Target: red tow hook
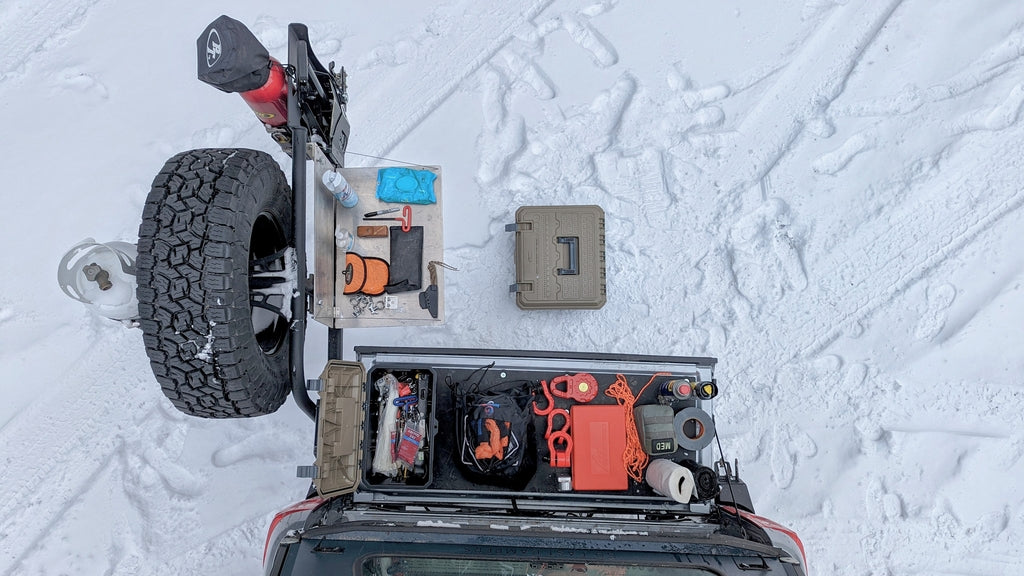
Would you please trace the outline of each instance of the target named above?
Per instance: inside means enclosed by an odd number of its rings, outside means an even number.
[[[563,398],[568,398],[580,403],[586,403],[594,399],[598,392],[598,384],[593,376],[588,373],[580,373],[573,375],[566,375],[557,377],[552,380],[550,384],[550,394]],[[556,386],[563,383],[567,384],[565,390],[558,389]]]
[[[548,439],[548,445],[550,456],[550,466],[557,468],[567,468],[571,467],[571,455],[573,447],[572,437],[565,430],[560,430],[551,433]],[[564,448],[556,448],[556,443],[560,442],[564,443]]]
[[[554,378],[550,383],[541,380],[541,388],[547,403],[546,407],[540,409],[536,400],[533,405],[533,412],[540,416],[547,416],[547,428],[544,436],[548,443],[551,466],[557,468],[570,468],[573,443],[570,433],[570,414],[568,410],[555,407],[554,397],[570,399],[579,403],[588,403],[597,396],[599,386],[594,377],[586,372],[573,375],[565,375]],[[555,416],[563,416],[564,422],[562,429],[554,429]],[[565,384],[565,389],[555,388],[561,383]]]
[[[534,400],[533,407],[533,412],[537,415],[542,416],[550,414],[555,407],[553,399],[547,382],[542,379],[541,384],[543,393],[547,401],[547,407],[543,409],[538,408],[537,402]]]
[[[568,410],[560,408],[555,408],[547,413],[547,428],[545,432],[544,438],[549,440],[553,433],[559,432],[568,433],[570,430],[570,415]],[[553,424],[555,416],[562,416],[564,419],[564,423],[561,429],[555,429]]]

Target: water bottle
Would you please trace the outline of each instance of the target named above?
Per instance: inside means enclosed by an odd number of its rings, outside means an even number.
[[[357,205],[358,201],[358,196],[345,179],[339,172],[333,171],[328,171],[323,174],[322,180],[325,186],[333,195],[338,202],[345,208],[351,208]]]

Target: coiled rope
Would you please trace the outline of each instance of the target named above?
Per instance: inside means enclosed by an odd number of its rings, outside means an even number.
[[[653,374],[648,382],[641,388],[635,397],[624,375],[617,373],[615,382],[606,389],[605,395],[615,399],[618,404],[622,406],[625,414],[626,434],[626,445],[623,457],[623,462],[630,477],[640,484],[644,481],[643,474],[649,461],[649,457],[643,449],[636,427],[633,410],[637,397],[641,396],[650,384],[659,376],[668,376],[672,374],[665,372],[658,372]]]

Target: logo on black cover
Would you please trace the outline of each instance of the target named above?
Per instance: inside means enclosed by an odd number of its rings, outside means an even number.
[[[206,59],[208,67],[212,67],[219,59],[222,49],[220,36],[216,29],[211,29],[206,44]]]

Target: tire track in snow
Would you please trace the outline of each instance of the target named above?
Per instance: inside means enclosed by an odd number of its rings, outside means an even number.
[[[193,543],[192,547],[177,554],[173,557],[154,565],[151,558],[135,557],[121,563],[110,572],[110,576],[136,576],[141,573],[138,564],[144,563],[146,576],[176,576],[202,574],[261,573],[260,556],[261,548],[251,548],[254,542],[262,548],[266,535],[269,514],[246,518],[225,531]]]
[[[833,258],[829,263],[829,269],[822,274],[818,300],[823,303],[845,303],[852,299],[843,296],[843,285],[869,286],[864,298],[857,298],[858,304],[846,307],[836,306],[837,316],[828,319],[830,326],[819,326],[814,337],[797,345],[798,354],[806,356],[820,352],[841,335],[851,322],[866,317],[894,298],[1006,216],[1024,206],[1024,196],[1010,180],[990,187],[984,197],[976,199],[960,191],[970,188],[969,177],[956,172],[956,177],[938,185],[942,191],[938,196],[957,205],[952,209],[936,205],[931,191],[922,191],[916,203],[898,206],[895,215],[886,222],[896,222],[901,232],[894,235],[887,226],[877,226],[867,232],[858,231],[847,243],[849,250],[837,252],[845,255],[854,254],[856,258],[839,261]],[[990,149],[1002,149],[1002,153],[993,157],[993,169],[998,170],[997,165],[1018,167],[1020,163],[995,142]],[[876,254],[888,255],[881,261]],[[869,247],[858,251],[855,246]],[[862,275],[857,271],[869,271]]]
[[[967,118],[1000,119],[989,127],[1002,132],[971,131],[973,126],[967,122],[945,149],[956,147],[958,152],[943,162],[943,169],[925,182],[917,182],[903,193],[907,196],[898,204],[891,205],[883,218],[865,224],[808,269],[810,289],[785,294],[783,316],[763,320],[755,352],[728,350],[738,359],[745,359],[733,369],[724,367],[735,381],[752,381],[757,375],[774,374],[795,359],[809,359],[821,353],[854,325],[876,313],[943,263],[1024,206],[1024,197],[1015,184],[1022,163],[1004,143],[1024,138],[1024,129],[1019,125],[1020,93],[1016,86],[1004,102],[989,111],[979,110]],[[985,69],[986,58],[981,58],[971,67]],[[786,133],[776,133],[777,141],[785,141]]]
[[[889,222],[898,222],[905,233],[893,235],[886,224],[858,232],[831,253],[855,258],[838,261],[834,259],[807,272],[818,282],[814,288],[788,295],[786,309],[799,312],[806,324],[819,326],[791,333],[796,321],[766,323],[766,332],[761,338],[778,361],[770,363],[777,368],[797,356],[818,353],[844,332],[850,322],[872,313],[1001,218],[1024,205],[1024,197],[1012,189],[1010,177],[1002,188],[995,187],[979,199],[964,198],[960,192],[967,183],[960,179],[940,183],[944,198],[954,198],[957,206],[943,212],[951,203],[938,206],[928,191],[918,191],[919,201],[901,204]],[[786,155],[803,128],[804,121],[817,115],[839,96],[865,50],[903,0],[883,2],[852,2],[836,8],[811,38],[740,125],[721,155],[721,163],[706,170],[722,191],[736,193],[763,178]],[[994,169],[1018,164],[1000,145],[990,148],[1003,151],[990,160]],[[747,377],[756,366],[763,372],[762,354],[735,371],[735,378]],[[911,246],[902,246],[905,237],[917,239]]]
[[[844,90],[847,80],[856,68],[865,50],[875,40],[903,0],[874,1],[860,0],[835,7],[806,41],[787,66],[777,73],[771,86],[739,124],[735,132],[725,135],[725,143],[717,157],[700,163],[702,170],[721,193],[736,195],[762,181],[788,153],[808,122],[819,117]],[[780,358],[778,365],[771,363],[776,369],[797,354],[788,345],[793,335],[780,332],[777,323],[766,323],[775,328],[768,334],[759,333],[760,348],[765,352],[751,354],[749,349],[742,350],[734,357],[750,359],[732,372],[733,378],[747,377],[754,367],[763,368],[764,358]],[[806,289],[803,278],[812,279],[814,270],[806,270],[795,248],[787,251],[785,243],[776,243],[776,251],[782,251],[789,261],[786,269],[795,273],[791,280],[805,299],[820,292]],[[731,250],[726,250],[714,263],[715,273],[731,285],[736,284]],[[720,230],[730,230],[743,216],[733,215],[724,221]],[[731,300],[745,310],[749,305],[743,296],[733,290]],[[824,336],[820,330],[813,330],[815,341]],[[723,352],[733,353],[730,345]],[[802,351],[809,346],[794,347]],[[826,312],[813,306],[818,313]]]
[[[828,256],[812,268],[810,289],[785,295],[785,311],[790,315],[783,322],[763,322],[760,338],[772,351],[769,373],[800,357],[807,358],[822,352],[856,323],[878,311],[1007,216],[1024,207],[1024,194],[1016,186],[1014,179],[1022,163],[1010,150],[999,144],[1007,135],[978,137],[975,144],[979,152],[965,156],[977,157],[986,153],[988,181],[984,186],[972,185],[978,166],[968,159],[964,167],[956,167],[956,157],[937,180],[908,192],[908,198],[898,205],[892,206],[886,218],[871,225],[861,227],[842,243],[832,248]],[[749,377],[755,367],[763,374],[765,366],[753,361],[737,369],[734,378]],[[1024,138],[1024,129],[1018,128],[1012,138]],[[964,191],[980,189],[979,196]]]
[[[1005,129],[1004,133],[955,133],[957,153],[943,161],[943,168],[926,182],[907,186],[904,199],[880,220],[866,223],[831,249],[829,254],[807,270],[809,283],[804,291],[787,291],[782,300],[762,309],[757,334],[731,340],[723,352],[739,361],[732,366],[724,365],[723,376],[737,382],[756,382],[766,374],[770,380],[795,357],[807,360],[824,350],[856,322],[877,312],[931,271],[1024,205],[1024,197],[1014,185],[1022,161],[1006,150],[1005,141],[1018,141],[1023,135],[1018,123],[1020,98],[1016,87],[1000,107],[971,116],[988,122],[976,122],[985,128]],[[841,90],[868,44],[899,5],[894,2],[847,30],[836,30],[837,23],[856,19],[840,7],[813,36],[803,50],[824,50],[826,54],[799,54],[740,126],[738,139],[732,140],[722,164],[709,170],[724,192],[737,194],[753,185],[789,153],[793,142],[799,135],[805,119],[825,110]],[[792,480],[793,453],[776,451],[780,443],[771,441],[771,465],[777,488],[785,489]],[[850,37],[860,37],[853,50],[838,50],[851,43]],[[835,47],[821,40],[840,35]],[[831,76],[834,70],[844,71],[838,76]]]
[[[0,7],[0,38],[3,38],[4,50],[0,52],[0,84],[21,73],[26,63],[72,33],[76,25],[82,21],[88,10],[101,0],[52,0],[45,2],[37,2],[29,0],[23,0],[8,3]]]
[[[110,453],[97,462],[95,467],[81,471],[87,474],[81,481],[58,492],[62,497],[51,502],[60,505],[54,514],[44,514],[50,510],[43,509],[44,515],[48,521],[43,525],[46,529],[35,532],[18,533],[22,538],[9,543],[7,537],[13,529],[8,526],[13,524],[23,527],[31,520],[19,517],[19,522],[10,522],[6,515],[0,529],[0,543],[14,545],[6,550],[10,555],[10,566],[3,572],[5,576],[16,573],[15,571],[28,556],[42,546],[44,541],[52,536],[50,520],[57,521],[61,510],[69,508],[80,502],[82,498],[101,476],[104,471],[113,461],[114,455]],[[34,519],[42,502],[37,499],[26,503],[25,513],[32,512],[29,519]],[[37,486],[39,493],[47,493],[51,485],[42,483]],[[59,481],[59,490],[65,488]],[[96,452],[98,456],[104,453]]]
[[[821,352],[856,322],[870,316],[1008,215],[1024,206],[1024,195],[1015,188],[1014,179],[1021,162],[1002,142],[1021,137],[1019,124],[1020,90],[1015,86],[1008,97],[993,109],[974,111],[967,118],[998,118],[1002,120],[990,130],[974,131],[970,123],[963,123],[944,149],[958,146],[958,153],[944,162],[944,168],[925,185],[910,186],[903,201],[889,207],[884,219],[862,226],[815,265],[812,271],[814,287],[803,294],[788,294],[786,310],[792,315],[785,322],[768,323],[764,338],[774,350],[771,357],[779,359],[776,369],[797,356],[807,357]],[[737,375],[749,376],[752,363],[739,369]],[[793,325],[815,326],[809,330],[790,331]],[[987,60],[983,57],[972,67],[985,69]],[[977,164],[978,157],[985,159],[980,170]]]
[[[881,218],[866,221],[808,269],[811,288],[801,293],[786,293],[777,306],[766,307],[758,327],[764,334],[729,343],[737,361],[735,369],[725,366],[728,377],[738,382],[756,382],[758,376],[781,374],[795,358],[801,366],[818,362],[822,353],[854,324],[889,308],[904,293],[972,243],[987,244],[992,236],[1011,230],[1009,220],[1017,221],[1024,199],[1017,181],[1023,161],[1005,143],[1021,141],[1024,129],[1020,124],[1021,92],[1018,83],[1000,104],[968,114],[966,122],[954,123],[949,142],[942,142],[941,166],[924,180],[908,181],[899,191],[900,201],[889,204]],[[991,561],[991,550],[977,551],[977,547],[1003,533],[1004,525],[976,537],[978,526],[960,526],[963,546],[926,559],[897,554],[888,560],[888,569],[929,575],[953,565],[967,574],[978,562],[991,568],[977,573],[1002,573]],[[915,513],[908,521],[902,520],[898,492],[885,496],[896,503],[888,506],[885,514],[896,523],[870,532],[857,528],[842,536],[853,542],[878,537],[888,541],[867,548],[898,550],[907,542],[927,541],[933,525]],[[784,442],[770,442],[770,464],[775,485],[783,493],[793,493],[793,467],[797,458],[791,450],[778,451]],[[969,422],[986,422],[993,418],[991,410],[975,399],[959,402],[948,411]],[[882,434],[900,428],[881,424],[887,420],[905,422],[907,414],[872,413],[862,416]],[[946,434],[981,439],[1005,437],[1000,430],[962,430],[939,429]],[[910,405],[919,400],[908,387],[904,402],[879,403],[885,405]],[[987,68],[981,58],[962,76],[981,77],[976,72]],[[750,402],[750,406],[779,416],[779,409]],[[834,390],[829,379],[810,380],[825,390]],[[802,530],[813,534],[822,522],[813,519]],[[994,84],[995,75],[975,85]],[[907,120],[905,129],[912,130],[916,127]],[[786,313],[772,321],[770,314]],[[838,390],[851,390],[855,386],[840,386]],[[889,117],[899,112],[890,109]]]
[[[972,150],[952,159],[952,165],[926,186],[910,192],[913,197],[900,206],[890,219],[862,229],[835,253],[854,256],[849,262],[836,256],[825,264],[833,269],[851,268],[853,285],[846,296],[847,278],[826,271],[820,280],[823,290],[815,295],[786,297],[786,310],[800,315],[780,323],[765,322],[763,328],[776,353],[761,356],[762,366],[745,366],[732,378],[737,381],[750,380],[758,374],[786,373],[790,359],[802,367],[818,363],[829,344],[839,337],[849,323],[889,310],[903,293],[974,241],[986,245],[991,237],[1010,231],[1011,222],[1019,223],[1024,197],[1014,184],[1022,162],[1006,153],[978,166],[977,153],[1000,149],[995,134],[971,143]],[[857,424],[873,427],[875,431],[861,432],[867,442],[885,444],[881,438],[894,432],[940,434],[983,440],[1012,438],[998,423],[1012,423],[1013,399],[1005,390],[980,402],[976,396],[956,397],[939,412],[956,418],[940,426],[933,419],[914,419],[915,411],[906,412],[898,407],[917,406],[929,392],[911,383],[858,417]],[[903,554],[890,557],[891,567],[917,563],[921,574],[933,574],[944,566],[987,561],[990,552],[976,552],[976,546],[987,540],[975,534],[976,527],[964,525],[959,547],[923,561]],[[926,540],[930,529],[926,512],[870,532],[861,529],[850,537],[851,542],[873,535],[912,542]],[[826,375],[804,381],[816,383],[821,392],[857,390],[864,380],[863,365],[853,364],[848,372],[853,376],[840,387]],[[980,185],[986,195],[979,201],[967,192],[972,188],[966,166],[991,174],[993,186]],[[772,474],[776,487],[785,490],[793,479],[793,467],[807,460],[789,454],[782,467],[790,476]],[[880,461],[898,471],[901,459],[889,456]],[[1002,136],[1002,140],[1024,137],[1024,126]],[[904,479],[895,489],[897,495],[915,484]],[[862,455],[868,461],[880,457],[862,449]],[[785,414],[770,405],[763,408],[770,414]],[[876,548],[899,551],[899,543]],[[939,307],[953,298],[947,289]],[[956,206],[945,206],[945,200],[957,199]],[[815,528],[804,526],[803,532],[813,532]]]
[[[360,135],[359,118],[366,119],[365,126],[373,128],[365,131],[370,137],[358,144],[360,153],[378,156],[386,155],[447,100],[463,82],[489,61],[512,39],[515,32],[552,4],[554,0],[536,0],[524,8],[514,3],[464,3],[462,15],[448,22],[451,28],[436,36],[425,38],[411,59],[402,65],[409,68],[373,84],[371,92],[359,94],[357,107],[350,106],[350,118]],[[438,62],[446,63],[443,70],[437,71]]]
[[[0,559],[0,574],[7,576],[17,573],[18,563],[33,550],[33,546],[63,511],[92,486],[90,481],[111,462],[112,455],[122,443],[116,411],[152,402],[156,386],[148,387],[149,366],[143,357],[123,354],[125,349],[141,348],[141,339],[127,330],[113,330],[66,370],[63,382],[88,383],[84,388],[67,389],[63,383],[54,383],[53,401],[36,401],[0,430],[0,445],[16,450],[13,456],[8,452],[8,470],[18,470],[19,474],[4,483],[4,491],[0,503]]]
[[[803,129],[804,124],[825,108],[842,93],[848,78],[858,64],[865,49],[871,44],[902,0],[871,1],[862,0],[850,2],[837,8],[810,38],[797,55],[739,125],[720,155],[724,159],[720,165],[709,167],[708,172],[718,176],[714,180],[722,191],[731,192],[758,182],[790,151],[790,146]]]

